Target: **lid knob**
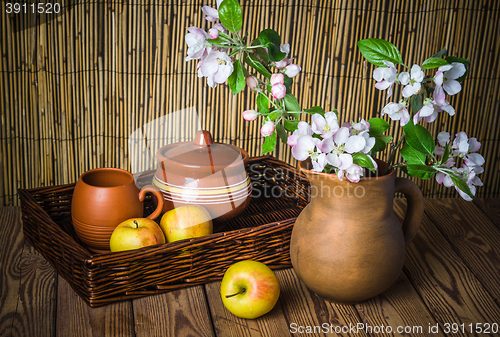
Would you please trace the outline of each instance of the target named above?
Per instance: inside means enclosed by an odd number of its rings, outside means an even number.
[[[205,130],[198,130],[193,141],[194,144],[200,147],[205,147],[211,145],[213,142],[210,132]]]

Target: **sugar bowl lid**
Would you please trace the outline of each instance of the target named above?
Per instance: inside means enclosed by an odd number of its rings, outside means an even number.
[[[248,153],[244,150],[233,145],[213,142],[210,132],[203,130],[199,130],[196,134],[194,140],[190,142],[176,143],[167,145],[159,149],[157,153],[157,158],[161,165],[161,169],[166,172],[193,177],[202,177],[210,175],[222,170],[229,172],[232,168],[237,169],[245,168],[249,158]]]

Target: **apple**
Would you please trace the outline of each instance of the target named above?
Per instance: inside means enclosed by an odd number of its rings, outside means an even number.
[[[159,225],[153,220],[145,218],[132,218],[124,221],[115,228],[110,238],[110,248],[111,252],[123,251],[136,249],[156,244],[165,243],[165,237]]]
[[[199,237],[212,234],[213,232],[213,226],[210,214],[204,207],[196,205],[190,206],[182,206],[171,210],[165,213],[161,218],[160,225],[165,235],[167,242],[171,242],[191,238]]]
[[[242,318],[254,319],[267,313],[273,309],[280,295],[280,288],[278,280],[273,271],[266,264],[256,261],[246,260],[235,263],[227,269],[223,277],[220,290],[223,303],[226,308],[234,315]]]

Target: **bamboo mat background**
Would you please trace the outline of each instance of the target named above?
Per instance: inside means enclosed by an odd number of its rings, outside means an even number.
[[[0,173],[0,205],[18,205],[17,189],[75,182],[81,173],[94,167],[149,168],[154,160],[150,154],[169,141],[188,140],[198,121],[189,113],[167,125],[163,123],[165,116],[184,109],[198,112],[200,126],[212,132],[215,140],[240,146],[253,155],[259,155],[263,138],[259,135],[260,121],[246,122],[241,118],[241,111],[255,107],[254,95],[246,90],[235,98],[225,84],[210,89],[205,80],[197,78],[196,61],[184,62],[187,50],[184,40],[187,26],[206,28],[212,25],[204,20],[201,5],[215,6],[215,1],[186,0],[165,2],[129,1],[62,1],[64,14],[56,17],[42,15],[36,26],[32,15],[7,15],[5,2],[1,2],[0,81],[1,104]],[[371,1],[304,1],[253,0],[241,2],[244,13],[243,29],[253,40],[261,29],[272,28],[282,36],[282,43],[291,43],[291,56],[304,69],[294,81],[293,91],[304,109],[319,104],[327,111],[337,108],[342,122],[378,116],[385,103],[385,93],[374,89],[373,66],[364,61],[356,46],[358,40],[370,37],[385,38],[401,49],[405,64],[419,63],[445,46],[450,55],[471,59],[470,72],[461,92],[450,100],[457,113],[452,119],[444,113],[429,127],[434,136],[443,129],[453,134],[462,130],[482,143],[481,153],[486,158],[485,171],[481,177],[485,186],[478,188],[478,197],[498,197],[500,193],[499,101],[500,1],[468,1],[448,0],[411,1],[401,0]],[[426,197],[457,197],[456,192],[439,185],[432,180],[416,180]],[[129,137],[148,123],[147,151],[141,151],[137,142],[129,144]],[[295,165],[288,147],[281,145],[273,155]],[[391,134],[398,135],[400,131],[392,121]],[[397,89],[391,100],[399,99],[401,93]]]

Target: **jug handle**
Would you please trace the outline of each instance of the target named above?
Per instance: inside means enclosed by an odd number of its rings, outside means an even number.
[[[423,219],[424,209],[424,199],[420,188],[412,181],[406,178],[397,177],[395,183],[395,193],[399,192],[403,193],[407,200],[407,209],[402,226],[406,247],[412,241],[418,230]]]
[[[163,196],[158,188],[152,185],[145,185],[140,191],[139,195],[139,199],[142,203],[145,199],[146,193],[149,192],[153,193],[156,197],[158,203],[156,208],[154,212],[147,217],[149,219],[153,220],[157,218],[161,213],[163,209],[163,207],[164,201]]]

